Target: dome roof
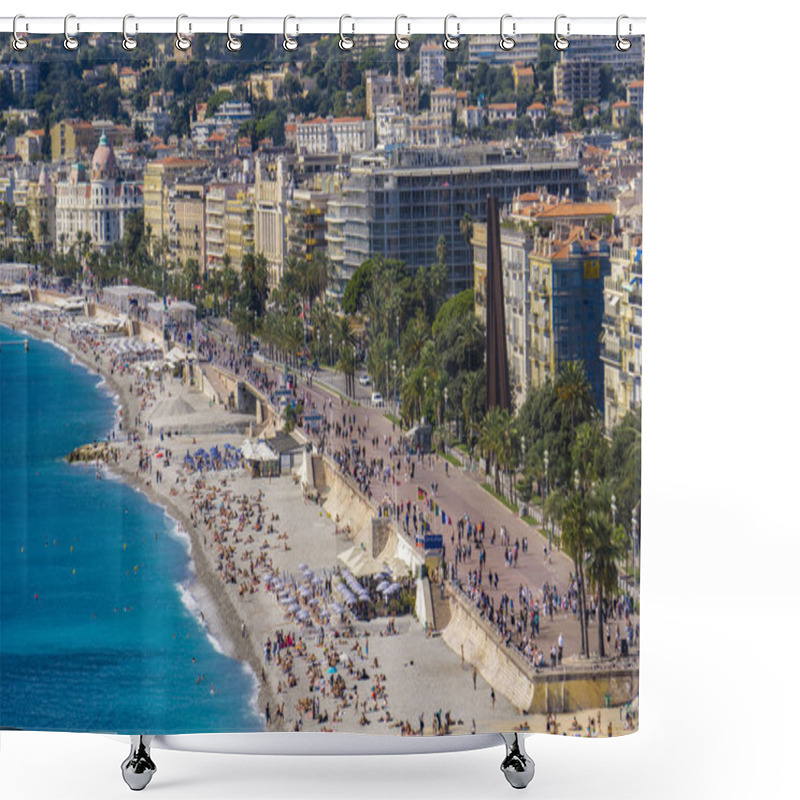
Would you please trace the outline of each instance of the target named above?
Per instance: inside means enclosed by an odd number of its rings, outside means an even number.
[[[107,180],[115,178],[117,173],[116,161],[113,149],[108,141],[105,131],[103,131],[97,148],[92,158],[91,175],[91,180]]]

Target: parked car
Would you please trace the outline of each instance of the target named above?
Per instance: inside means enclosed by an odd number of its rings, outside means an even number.
[[[371,396],[371,401],[373,406],[383,406],[384,401],[381,392],[373,392]]]
[[[360,375],[358,379],[360,385],[367,386],[371,385],[371,380],[369,374],[363,373],[365,374]]]

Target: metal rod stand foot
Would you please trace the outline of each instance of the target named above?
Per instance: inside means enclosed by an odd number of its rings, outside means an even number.
[[[149,783],[156,771],[156,766],[150,755],[150,745],[154,736],[136,735],[131,735],[131,752],[121,766],[123,778],[128,786],[135,791],[139,791],[145,788]]]
[[[506,757],[501,764],[501,770],[512,787],[518,789],[524,789],[534,777],[535,767],[533,760],[526,754],[524,746],[524,738],[516,733],[501,733],[502,737],[506,746]]]

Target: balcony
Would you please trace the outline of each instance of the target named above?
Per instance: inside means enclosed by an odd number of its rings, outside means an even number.
[[[615,330],[619,324],[619,317],[614,315],[604,314],[602,320],[602,324]]]
[[[622,357],[620,352],[611,350],[607,347],[602,347],[600,353],[600,357],[603,361],[614,365],[621,366],[622,362]]]

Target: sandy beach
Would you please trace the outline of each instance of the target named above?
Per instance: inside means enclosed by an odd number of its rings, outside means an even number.
[[[223,455],[240,447],[252,417],[228,411],[172,374],[150,375],[125,364],[109,346],[107,339],[75,334],[86,318],[48,316],[47,328],[38,327],[31,317],[23,319],[7,305],[0,315],[0,322],[64,346],[82,363],[101,374],[120,401],[119,426],[114,435],[109,468],[163,506],[189,536],[196,578],[188,589],[209,632],[229,655],[249,664],[258,684],[257,706],[266,730],[335,730],[390,734],[468,733],[519,729],[545,730],[547,721],[542,715],[523,716],[440,640],[429,636],[413,615],[378,617],[366,623],[336,612],[333,568],[339,553],[353,545],[320,504],[305,496],[298,480],[288,474],[277,478],[252,478],[243,465],[191,473],[184,464],[185,455],[217,447]],[[592,715],[584,711],[577,716],[584,732]],[[559,715],[560,734],[574,715]],[[623,731],[614,708],[615,734]]]

